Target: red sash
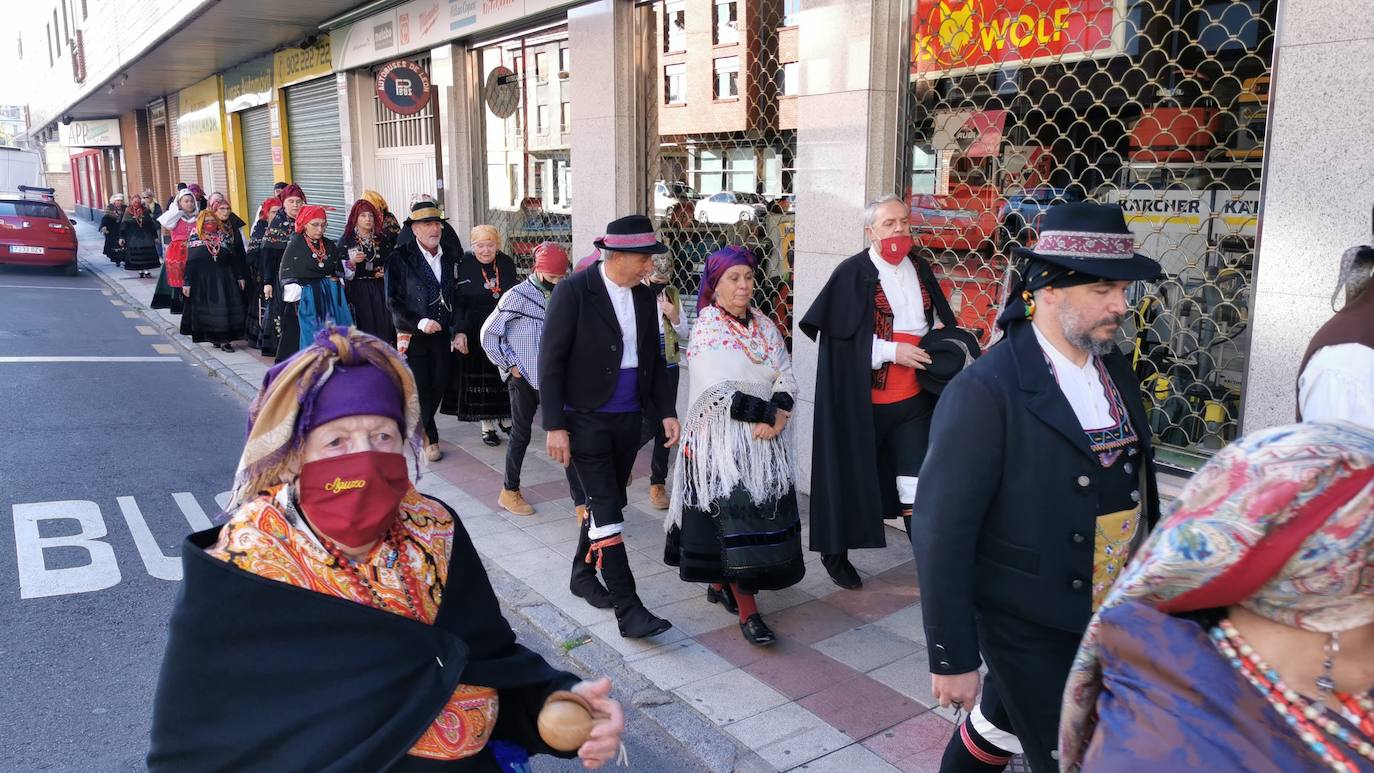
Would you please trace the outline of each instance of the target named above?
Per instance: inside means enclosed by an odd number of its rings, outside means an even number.
[[[916,396],[921,390],[914,368],[891,363],[888,366],[886,378],[881,388],[875,386],[871,391],[873,404],[891,404]],[[891,339],[897,343],[907,343],[919,346],[922,337],[894,331]]]

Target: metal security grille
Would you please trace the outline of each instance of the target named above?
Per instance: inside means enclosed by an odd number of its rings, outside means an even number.
[[[433,147],[433,117],[437,99],[431,99],[421,111],[412,115],[400,115],[390,110],[373,94],[374,118],[378,149],[421,147]],[[426,70],[430,71],[430,57],[410,59]],[[372,71],[375,78],[378,67],[374,67]]]
[[[240,116],[242,132],[244,171],[246,179],[250,212],[240,214],[246,220],[256,216],[257,209],[263,201],[274,195],[273,187],[275,183],[270,138],[270,122],[269,107],[265,105],[241,111]]]
[[[572,216],[571,109],[569,84],[572,74],[566,26],[561,26],[483,46],[475,52],[481,79],[481,155],[485,168],[486,197],[483,222],[495,226],[502,235],[502,250],[513,257],[522,276],[532,267],[534,247],[545,240],[559,243],[571,252]]]
[[[350,204],[344,198],[344,180],[339,117],[339,100],[335,77],[329,76],[286,88],[287,129],[292,180],[302,188],[311,204],[325,207],[328,214],[327,236],[336,240],[343,231]]]
[[[1134,362],[1162,463],[1193,468],[1237,434],[1249,335],[1248,322],[1277,0],[1017,0],[912,0],[909,83],[902,121],[906,137],[902,176],[917,242],[930,254],[964,326],[977,329],[989,344],[1007,280],[1012,246],[1034,246],[1042,216],[1055,203],[1085,199],[1122,205],[1139,250],[1162,263],[1164,277],[1134,286],[1124,348]]]
[[[791,299],[794,225],[793,170],[796,147],[796,99],[798,80],[798,28],[792,14],[795,4],[781,0],[658,0],[641,20],[641,67],[648,75],[644,98],[650,123],[648,199],[661,239],[673,248],[675,286],[681,291],[689,318],[696,317],[695,298],[706,257],[724,245],[740,244],[754,251],[761,261],[753,304],[776,320],[790,341],[792,325]]]

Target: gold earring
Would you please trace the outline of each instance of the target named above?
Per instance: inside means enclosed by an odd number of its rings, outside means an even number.
[[[1022,292],[1022,299],[1026,309],[1025,318],[1029,319],[1032,318],[1035,311],[1036,306],[1033,295],[1028,289]]]

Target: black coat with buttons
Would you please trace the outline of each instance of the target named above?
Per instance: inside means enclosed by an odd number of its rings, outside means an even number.
[[[1007,337],[957,376],[942,394],[933,419],[929,450],[921,475],[912,523],[931,673],[961,675],[981,665],[974,611],[994,610],[1052,628],[1081,634],[1090,619],[1095,524],[1098,516],[1120,509],[1104,493],[1119,490],[1125,464],[1103,469],[1072,408],[1054,378],[1030,323],[1014,323]],[[1103,357],[1107,370],[1124,400],[1139,441],[1137,460],[1145,462],[1144,516],[1150,528],[1158,521],[1159,507],[1152,447],[1138,382],[1125,356],[1115,351]]]
[[[541,410],[546,431],[567,430],[566,410],[593,412],[612,398],[619,376],[624,338],[598,261],[559,283],[548,301],[538,356]],[[676,418],[677,379],[668,369],[659,336],[659,315],[655,290],[641,283],[630,289],[635,310],[638,357],[638,391],[642,409],[663,418]]]

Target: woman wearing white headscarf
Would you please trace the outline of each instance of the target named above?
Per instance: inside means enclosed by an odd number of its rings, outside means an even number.
[[[158,219],[159,224],[171,235],[171,242],[166,251],[162,268],[151,304],[153,309],[166,308],[176,314],[181,314],[183,306],[183,291],[188,243],[195,230],[196,217],[200,210],[195,194],[188,188],[178,192],[174,200],[174,206],[170,208]]]

